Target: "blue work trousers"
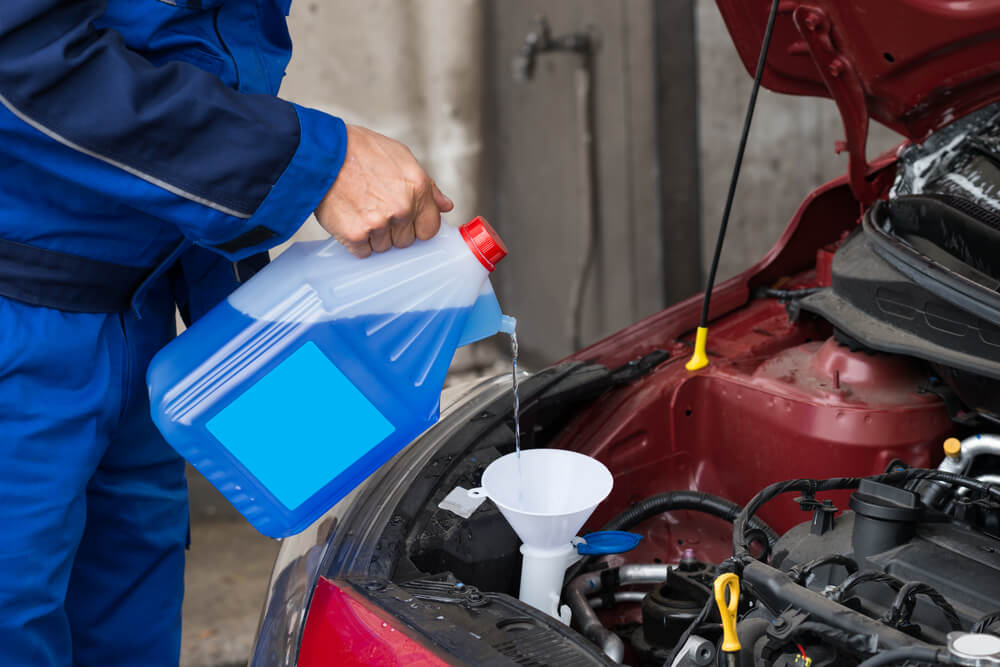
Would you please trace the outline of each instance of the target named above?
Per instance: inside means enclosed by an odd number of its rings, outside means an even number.
[[[144,376],[149,360],[175,333],[173,306],[165,289],[155,288],[140,320],[132,311],[121,314],[68,313],[0,298],[0,662],[4,667],[64,665],[178,665],[184,561],[188,532],[188,503],[183,461],[164,441],[151,422]]]

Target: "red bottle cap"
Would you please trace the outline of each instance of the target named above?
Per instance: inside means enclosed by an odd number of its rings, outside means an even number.
[[[460,233],[473,253],[487,270],[491,272],[495,269],[496,264],[506,256],[508,252],[505,244],[489,222],[480,216],[478,216],[459,228]]]

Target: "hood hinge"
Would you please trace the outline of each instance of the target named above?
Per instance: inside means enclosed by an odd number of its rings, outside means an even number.
[[[845,150],[849,152],[848,175],[849,184],[854,195],[866,208],[879,198],[892,181],[893,171],[873,169],[867,160],[866,153],[869,119],[865,93],[860,80],[850,61],[838,52],[831,37],[831,23],[825,12],[817,7],[801,5],[793,9],[793,21],[805,43],[793,44],[790,48],[810,55],[841,115],[846,137],[844,142],[838,142],[837,153]]]

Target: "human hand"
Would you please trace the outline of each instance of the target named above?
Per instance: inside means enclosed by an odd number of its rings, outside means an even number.
[[[362,127],[347,124],[347,148],[345,160],[336,180],[315,211],[319,224],[354,255],[363,258],[374,252],[382,252],[394,247],[407,247],[416,239],[427,240],[434,236],[440,227],[441,213],[453,210],[454,203],[443,195],[406,146],[399,142]]]

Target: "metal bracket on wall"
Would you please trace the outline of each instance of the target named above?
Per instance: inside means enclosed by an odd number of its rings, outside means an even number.
[[[596,30],[592,29],[568,33],[557,37],[553,37],[551,27],[545,15],[539,15],[537,19],[537,30],[529,33],[526,37],[519,53],[514,62],[514,78],[519,81],[528,81],[534,78],[538,56],[545,53],[560,52],[576,53],[585,58],[590,58],[595,54],[599,45],[599,40]]]
[[[843,144],[838,144],[838,151],[847,150],[849,154],[848,175],[850,187],[855,197],[866,207],[873,203],[890,183],[893,176],[893,171],[875,171],[867,161],[866,148],[869,126],[869,116],[864,88],[851,62],[838,52],[831,35],[831,23],[823,9],[802,5],[794,9],[792,19],[804,41],[791,47],[801,53],[808,53],[814,62],[841,115],[846,138]]]
[[[589,275],[596,258],[600,235],[600,205],[596,147],[596,128],[594,106],[595,55],[599,47],[599,40],[596,30],[588,29],[555,37],[545,16],[539,16],[537,29],[526,36],[519,53],[513,63],[514,79],[527,82],[534,78],[538,57],[543,54],[560,52],[576,54],[580,57],[576,70],[576,100],[580,175],[579,204],[584,247],[579,269],[570,291],[569,314],[567,329],[571,349],[576,350],[582,346],[582,322],[583,298]]]

